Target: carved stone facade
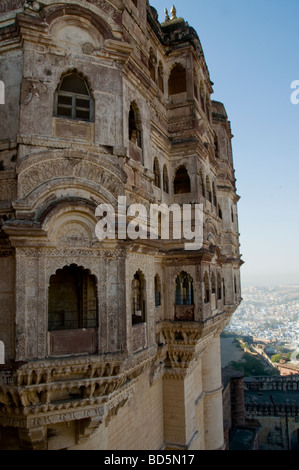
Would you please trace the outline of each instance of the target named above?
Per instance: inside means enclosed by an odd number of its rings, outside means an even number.
[[[220,335],[241,300],[239,242],[236,189],[231,144],[231,131],[224,105],[211,100],[212,84],[199,39],[195,31],[173,9],[162,24],[147,0],[68,0],[64,2],[20,0],[1,3],[0,36],[0,79],[5,83],[5,105],[0,105],[0,216],[0,335],[2,363],[0,367],[0,449],[189,449],[212,450],[224,448],[220,351]],[[204,211],[203,242],[201,249],[185,250],[185,239],[133,239],[127,236],[101,241],[96,237],[97,207],[106,203],[116,209],[119,196],[126,197],[127,205],[142,204],[149,210],[151,204],[202,204]]]

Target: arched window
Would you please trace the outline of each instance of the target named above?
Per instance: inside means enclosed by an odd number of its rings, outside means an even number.
[[[159,162],[157,158],[155,158],[154,161],[153,169],[154,177],[154,185],[159,188],[161,188],[161,180],[160,169]]]
[[[154,281],[155,297],[155,307],[157,307],[161,306],[161,281],[159,276],[158,273],[155,277]]]
[[[130,107],[129,116],[129,140],[136,145],[141,148],[142,144],[142,131],[140,115],[138,108],[135,103],[132,103]]]
[[[189,176],[187,171],[185,167],[181,165],[176,172],[176,173],[174,181],[174,194],[178,194],[189,193],[191,192],[191,185]]]
[[[61,81],[55,95],[55,113],[56,117],[61,117],[78,120],[88,121],[92,121],[94,117],[93,114],[93,101],[88,88],[86,81],[76,73],[71,73],[64,76]]]
[[[187,90],[187,86],[186,69],[180,64],[176,64],[172,69],[169,77],[168,86],[169,95],[173,95],[188,91]]]
[[[4,365],[5,363],[5,349],[4,342],[2,341],[0,341],[0,365]]]
[[[48,327],[49,331],[83,329],[94,328],[98,326],[97,295],[96,279],[89,271],[75,265],[71,265],[58,270],[55,275],[52,275],[50,279],[48,307]]]
[[[210,286],[208,273],[206,272],[204,275],[204,303],[209,303],[210,301]]]
[[[193,279],[192,278],[189,274],[183,271],[177,276],[176,281],[175,305],[194,305]]]
[[[146,284],[143,273],[141,271],[137,271],[134,276],[131,287],[132,303],[132,324],[142,323],[145,322],[146,310],[145,294],[146,292]]]
[[[169,184],[168,173],[166,165],[164,165],[163,170],[163,191],[168,194],[169,192]]]

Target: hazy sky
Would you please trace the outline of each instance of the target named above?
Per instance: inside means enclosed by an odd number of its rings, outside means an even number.
[[[241,237],[241,251],[245,264],[242,268],[243,285],[250,283],[265,285],[299,283],[299,186],[298,182],[299,164],[299,105],[291,104],[291,83],[299,78],[299,0],[176,0],[177,17],[182,17],[196,29],[201,42],[214,87],[213,99],[224,102],[232,126],[234,163],[236,172],[238,194],[242,197],[239,204],[239,221]],[[150,0],[150,4],[157,9],[160,23],[165,19],[164,8],[171,9],[172,3]]]

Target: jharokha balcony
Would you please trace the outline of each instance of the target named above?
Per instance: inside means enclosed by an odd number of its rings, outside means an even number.
[[[194,305],[175,305],[175,321],[194,321]]]

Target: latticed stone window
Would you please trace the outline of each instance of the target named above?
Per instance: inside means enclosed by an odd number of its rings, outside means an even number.
[[[94,115],[93,111],[94,107],[92,98],[89,91],[86,81],[76,73],[71,73],[63,77],[60,83],[57,91],[55,95],[55,113],[56,117],[62,117],[72,119],[87,121],[93,121]]]
[[[194,304],[193,281],[192,277],[187,273],[183,271],[177,276],[176,281],[175,305],[192,305]]]

